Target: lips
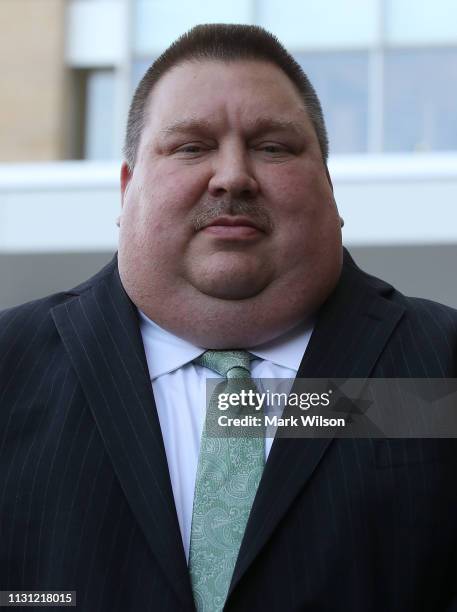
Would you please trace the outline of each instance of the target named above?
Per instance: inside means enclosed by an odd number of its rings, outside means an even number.
[[[262,229],[253,221],[249,217],[233,216],[223,216],[215,219],[206,225],[205,228],[217,226],[236,227],[250,227],[262,231]]]
[[[213,239],[227,241],[250,241],[259,239],[263,233],[263,229],[258,226],[253,220],[247,217],[239,216],[222,216],[213,220],[203,227],[203,232],[212,236]]]

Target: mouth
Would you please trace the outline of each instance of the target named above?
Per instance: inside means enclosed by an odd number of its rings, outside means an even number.
[[[264,233],[263,229],[250,218],[241,216],[222,216],[213,220],[201,230],[218,238],[235,239],[246,239],[258,237],[260,234]]]

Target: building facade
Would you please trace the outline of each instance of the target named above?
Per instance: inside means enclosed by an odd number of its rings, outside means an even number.
[[[362,265],[396,283],[407,292],[433,297],[457,306],[457,289],[447,280],[440,281],[437,273],[454,263],[457,246],[457,213],[454,205],[457,193],[457,4],[452,0],[241,0],[227,2],[174,0],[1,0],[0,13],[3,33],[0,39],[0,64],[5,86],[0,115],[0,289],[0,308],[72,284],[116,250],[115,219],[120,205],[117,178],[127,112],[133,91],[147,67],[177,36],[199,22],[253,23],[271,30],[292,53],[310,77],[322,102],[329,132],[331,159],[337,201],[346,219],[345,242],[358,253]],[[39,265],[39,257],[55,262],[51,275],[49,265]],[[416,261],[428,274],[412,274]]]

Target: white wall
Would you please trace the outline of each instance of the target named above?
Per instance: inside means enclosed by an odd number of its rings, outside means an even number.
[[[421,155],[339,156],[330,160],[329,166],[340,211],[346,222],[343,232],[346,245],[367,246],[439,244],[457,244],[457,154]],[[6,164],[0,167],[0,253],[49,252],[80,251],[85,252],[115,250],[117,241],[115,221],[120,209],[119,182],[119,162],[60,162],[47,164]]]
[[[412,156],[339,156],[331,159],[329,166],[334,183],[336,200],[345,222],[343,233],[345,243],[359,258],[359,263],[369,262],[368,270],[385,277],[407,292],[444,301],[457,306],[457,285],[453,272],[457,258],[457,154],[418,155]],[[0,166],[0,306],[10,305],[62,288],[69,288],[72,282],[81,280],[116,250],[117,240],[116,218],[120,210],[119,181],[119,163],[62,162],[53,164],[7,164]],[[428,273],[421,274],[428,261]],[[49,260],[54,262],[50,275]]]

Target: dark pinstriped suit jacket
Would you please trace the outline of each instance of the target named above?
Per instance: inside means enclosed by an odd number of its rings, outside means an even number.
[[[191,611],[194,604],[175,509],[162,438],[134,307],[121,286],[115,258],[105,269],[76,289],[5,311],[0,316],[0,589],[77,590],[78,610],[97,612]],[[255,611],[362,612],[448,612],[457,610],[457,448],[454,440],[383,440],[279,439],[274,442],[251,513],[232,580],[226,610]],[[299,377],[457,377],[457,311],[431,302],[406,298],[385,283],[361,272],[346,253],[342,277],[336,290],[324,306],[299,370]]]

